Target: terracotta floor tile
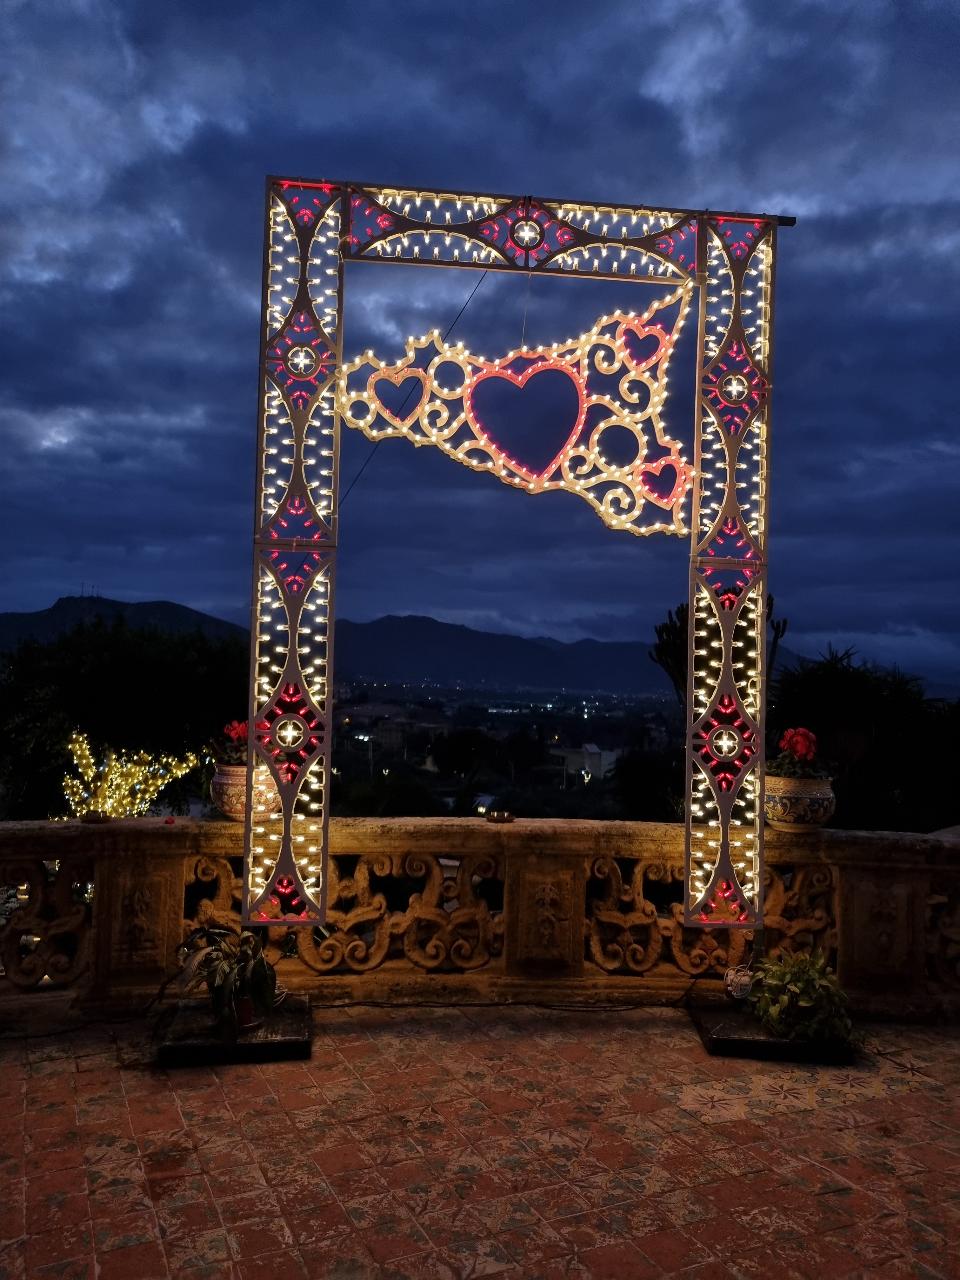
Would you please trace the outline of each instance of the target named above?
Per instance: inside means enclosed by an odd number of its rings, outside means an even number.
[[[221,1214],[212,1200],[200,1199],[181,1205],[162,1202],[156,1205],[156,1212],[161,1240],[165,1241],[193,1236],[194,1234],[217,1230],[221,1225]]]
[[[335,1280],[338,1272],[346,1280],[379,1280],[383,1274],[358,1235],[350,1230],[333,1234],[322,1249],[302,1248],[299,1253],[307,1275],[312,1280]]]
[[[30,1273],[29,1280],[77,1280],[95,1280],[96,1274],[96,1264],[92,1251],[88,1256],[75,1258],[65,1262],[58,1262],[39,1267]],[[0,1264],[0,1275],[2,1275],[2,1264]]]
[[[713,1215],[714,1209],[711,1201],[697,1190],[689,1188],[681,1188],[676,1190],[661,1193],[656,1196],[655,1203],[673,1223],[679,1226],[694,1223]]]
[[[692,1233],[678,1228],[671,1228],[636,1237],[635,1243],[644,1255],[657,1267],[668,1274],[681,1271],[688,1267],[710,1261],[711,1253]]]
[[[22,1248],[28,1270],[32,1272],[44,1266],[79,1258],[86,1260],[92,1255],[92,1230],[89,1222],[82,1222],[58,1230],[41,1232],[28,1236]]]
[[[61,1192],[51,1194],[35,1202],[32,1207],[28,1199],[27,1208],[28,1221],[39,1222],[49,1231],[70,1227],[90,1220],[90,1206],[88,1197],[85,1191],[73,1194]],[[83,1185],[82,1177],[79,1184]]]
[[[93,1250],[105,1279],[174,1274],[201,1280],[283,1275],[438,1280],[486,1275],[543,1280],[645,1275],[682,1268],[689,1277],[837,1280],[845,1276],[952,1276],[960,1250],[960,1055],[938,1029],[884,1027],[872,1032],[888,1048],[851,1071],[709,1060],[681,1011],[649,1009],[587,1015],[521,1009],[391,1011],[356,1008],[322,1012],[312,1062],[167,1073],[148,1068],[152,1048],[139,1030],[91,1031],[62,1045],[1,1045],[0,1106],[0,1179],[29,1193],[0,1209],[0,1242],[44,1217],[31,1262],[1,1242],[0,1255],[12,1278],[92,1276]]]
[[[266,1178],[257,1164],[239,1164],[231,1166],[207,1170],[204,1176],[211,1193],[216,1198],[229,1198],[245,1191],[267,1186]]]
[[[147,1244],[160,1238],[156,1214],[152,1211],[141,1210],[124,1214],[117,1214],[108,1219],[103,1219],[94,1223],[94,1244],[98,1255],[120,1248],[141,1244]]]
[[[170,1274],[177,1280],[237,1280],[238,1274],[238,1264],[228,1261],[207,1263],[181,1270],[172,1268]]]
[[[166,1239],[163,1246],[170,1270],[174,1273],[215,1265],[219,1267],[230,1261],[230,1253],[225,1230],[216,1229],[196,1232]]]
[[[568,1242],[572,1249],[579,1252],[604,1245],[617,1244],[632,1238],[628,1210],[629,1206],[616,1206],[601,1210],[594,1210],[560,1219],[550,1225]]]
[[[99,1280],[167,1280],[169,1272],[165,1256],[159,1243],[145,1243],[112,1250],[97,1257]]]
[[[91,1217],[95,1220],[140,1210],[150,1210],[153,1206],[149,1187],[138,1161],[128,1165],[114,1166],[99,1165],[87,1170],[87,1180]]]
[[[401,1257],[426,1250],[431,1243],[422,1229],[408,1217],[385,1218],[368,1227],[361,1228],[360,1234],[364,1244],[369,1251],[375,1262],[382,1263]]]
[[[387,1169],[381,1171],[373,1168],[366,1168],[356,1171],[349,1171],[329,1176],[324,1183],[314,1184],[323,1186],[345,1205],[353,1201],[384,1193],[392,1188],[386,1179]],[[390,1171],[393,1175],[400,1166],[395,1166]]]
[[[182,1125],[182,1116],[175,1102],[169,1105],[147,1103],[141,1104],[132,1099],[128,1108],[130,1125],[134,1134],[138,1135],[166,1131],[177,1128]]]
[[[295,1251],[283,1251],[279,1253],[240,1261],[236,1266],[236,1274],[240,1280],[300,1280],[307,1275],[306,1267],[299,1253]]]
[[[253,1258],[268,1254],[280,1254],[290,1249],[294,1244],[293,1234],[285,1222],[275,1217],[265,1217],[232,1226],[227,1230],[227,1239],[232,1257],[237,1260]]]
[[[621,1241],[597,1246],[580,1252],[570,1262],[577,1264],[576,1272],[562,1262],[555,1262],[556,1270],[545,1274],[560,1277],[586,1275],[592,1280],[651,1280],[662,1272],[646,1258],[632,1241]]]
[[[462,1236],[448,1243],[441,1251],[445,1266],[456,1268],[455,1274],[463,1279],[498,1275],[514,1267],[515,1263],[513,1256],[499,1240],[479,1234],[473,1236]]]
[[[382,1280],[459,1280],[462,1273],[462,1260],[444,1250],[433,1249],[393,1260],[377,1268],[375,1274]]]
[[[147,1181],[150,1195],[155,1205],[183,1206],[206,1198],[208,1185],[213,1189],[209,1179],[198,1173],[183,1175],[168,1175],[149,1177]],[[236,1194],[236,1183],[229,1183],[225,1195]]]
[[[351,1228],[357,1229],[341,1204],[334,1202],[313,1210],[299,1213],[289,1213],[286,1220],[295,1242],[301,1250],[315,1250],[321,1248],[325,1242]]]
[[[531,1202],[537,1213],[546,1221],[570,1216],[586,1211],[592,1203],[582,1191],[582,1183],[577,1186],[567,1183],[561,1183],[554,1186],[538,1189]]]
[[[311,1153],[322,1173],[327,1176],[369,1168],[375,1164],[374,1159],[363,1144],[351,1141],[336,1145],[321,1147]],[[419,1154],[419,1149],[415,1149],[415,1154]]]

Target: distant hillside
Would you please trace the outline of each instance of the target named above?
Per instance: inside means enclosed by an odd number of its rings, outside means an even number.
[[[341,620],[337,623],[335,663],[338,677],[413,682],[430,681],[443,685],[461,684],[502,689],[519,688],[641,694],[671,692],[665,675],[649,658],[649,646],[639,642],[618,643],[593,641],[566,643],[544,638],[533,639],[485,632],[421,616],[390,616],[364,623]]]
[[[66,596],[59,599],[49,609],[27,613],[0,613],[0,652],[10,650],[26,638],[47,642],[85,622],[91,622],[99,617],[107,622],[121,616],[131,628],[152,629],[172,634],[182,634],[199,630],[211,639],[237,639],[246,641],[247,632],[245,628],[173,602],[159,601],[129,603],[95,596]]]
[[[551,638],[529,638],[481,631],[420,616],[389,616],[363,623],[340,619],[336,625],[335,671],[338,678],[478,687],[502,690],[529,689],[673,696],[664,672],[649,659],[650,646],[641,642],[607,642],[587,639],[568,644]],[[199,630],[211,638],[246,641],[247,629],[178,604],[164,601],[129,603],[96,597],[63,597],[46,611],[0,614],[0,651],[8,650],[27,637],[47,642],[85,621],[123,617],[129,626],[179,634]],[[798,656],[781,647],[781,662],[792,666]]]

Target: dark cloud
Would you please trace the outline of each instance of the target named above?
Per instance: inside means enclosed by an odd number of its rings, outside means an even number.
[[[725,0],[588,5],[572,0],[542,10],[499,1],[480,10],[413,4],[208,3],[7,2],[0,151],[0,316],[6,360],[1,416],[7,471],[3,608],[41,608],[86,582],[125,599],[165,596],[242,620],[247,611],[254,448],[263,177],[266,172],[798,213],[798,227],[781,233],[772,468],[771,580],[794,647],[816,651],[830,641],[943,678],[960,668],[955,498],[960,458],[953,421],[955,308],[960,272],[956,76],[960,14],[952,3]],[[338,602],[348,617],[414,611],[532,635],[640,637],[686,592],[685,543],[609,534],[585,505],[567,494],[525,498],[403,442],[385,442],[344,505]],[[399,350],[405,334],[450,323],[475,283],[475,275],[352,268],[346,328],[349,349]],[[455,334],[491,355],[520,341],[565,337],[614,292],[487,277]],[[672,369],[673,427],[690,440],[693,368],[681,344]],[[345,485],[368,457],[369,442],[348,432],[341,463]]]

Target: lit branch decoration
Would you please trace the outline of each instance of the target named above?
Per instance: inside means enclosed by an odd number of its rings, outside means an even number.
[[[683,285],[651,304],[641,316],[618,312],[600,318],[591,330],[572,341],[514,351],[491,362],[468,352],[461,343],[445,345],[437,333],[408,341],[405,358],[394,364],[382,363],[371,352],[343,367],[338,402],[344,422],[375,440],[402,436],[416,445],[435,445],[458,461],[533,494],[562,488],[587,499],[607,526],[636,533],[667,532],[686,533],[681,510],[690,484],[690,470],[678,443],[665,434],[662,414],[669,358],[686,315],[693,286]],[[546,373],[569,382],[570,415],[557,424],[556,448],[546,466],[510,455],[498,444],[481,396],[497,381],[522,393]],[[627,432],[628,456],[616,464],[604,452],[612,427]],[[402,393],[402,402],[391,410],[382,398],[386,389]],[[653,504],[660,518],[651,524],[642,522],[646,503]]]
[[[608,527],[634,533],[685,533],[682,505],[692,483],[686,922],[698,926],[750,926],[762,910],[763,637],[766,584],[766,448],[776,219],[490,195],[276,179],[268,182],[252,654],[250,766],[269,769],[283,803],[275,817],[258,808],[248,813],[244,918],[315,925],[324,915],[338,448],[340,417],[372,438],[397,437],[428,444],[525,492],[568,490],[589,501]],[[368,261],[628,280],[661,287],[650,307],[601,316],[590,331],[568,342],[514,351],[492,362],[432,335],[410,340],[402,360],[384,364],[371,353],[344,365],[341,341],[344,263]],[[547,375],[569,382],[571,412],[544,460],[506,449],[483,404],[492,386],[523,388]],[[698,401],[694,466],[689,467],[664,421],[668,360],[695,290],[699,293]],[[607,446],[614,426],[633,438],[629,458]]]

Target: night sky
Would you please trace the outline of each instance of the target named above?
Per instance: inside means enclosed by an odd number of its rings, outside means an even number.
[[[85,587],[124,600],[172,599],[239,622],[248,620],[264,174],[789,214],[799,221],[780,235],[772,444],[771,585],[793,649],[815,655],[831,643],[939,680],[956,681],[960,660],[956,311],[960,288],[960,3],[738,0],[458,5],[427,3],[51,3],[4,0],[0,116],[5,482],[2,610],[36,610]],[[406,612],[535,636],[651,639],[653,624],[686,595],[687,543],[611,532],[573,495],[527,497],[400,440],[383,443],[343,506],[337,612],[355,620]],[[476,274],[357,265],[348,269],[345,351],[399,355],[405,334],[449,326],[477,280]],[[491,357],[527,341],[561,340],[598,314],[589,286],[518,276],[487,276],[452,336]],[[694,371],[681,349],[671,376],[671,430],[690,446]],[[340,488],[348,486],[372,447],[361,435],[345,432]]]

